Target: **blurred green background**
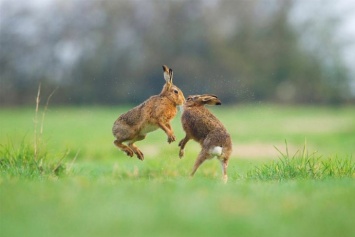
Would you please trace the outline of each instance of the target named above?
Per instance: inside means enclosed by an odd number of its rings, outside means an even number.
[[[161,65],[166,64],[175,70],[175,83],[187,94],[215,93],[226,103],[239,103],[264,101],[293,104],[298,103],[337,104],[354,102],[355,88],[353,63],[355,59],[354,36],[354,2],[347,0],[335,1],[276,0],[228,1],[216,0],[175,0],[171,1],[153,0],[112,1],[108,0],[77,0],[73,1],[47,0],[26,1],[18,0],[1,0],[0,29],[0,105],[32,104],[40,81],[43,95],[49,94],[58,87],[57,93],[52,99],[52,104],[99,104],[114,105],[131,103],[135,104],[160,91],[163,82]]]

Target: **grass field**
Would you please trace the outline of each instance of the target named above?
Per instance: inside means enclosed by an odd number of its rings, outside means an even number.
[[[2,168],[0,175],[0,236],[189,236],[323,236],[354,236],[355,198],[355,107],[293,107],[266,105],[251,105],[247,106],[224,106],[212,108],[231,133],[234,147],[228,170],[229,182],[223,185],[219,162],[212,160],[203,164],[192,179],[188,177],[200,147],[193,140],[187,144],[184,159],[178,159],[178,142],[184,135],[179,122],[180,113],[172,124],[178,141],[169,145],[163,132],[159,131],[149,134],[145,140],[137,143],[145,155],[144,161],[128,157],[113,146],[111,127],[117,116],[129,108],[88,107],[50,108],[46,111],[43,126],[43,135],[40,132],[42,113],[38,113],[38,153],[44,157],[43,163],[51,163],[55,168],[63,157],[63,171],[59,174],[23,176],[22,169],[12,173]],[[2,152],[0,164],[4,164],[4,149],[12,149],[20,154],[24,145],[32,155],[34,140],[34,108],[1,108],[0,113],[1,136],[0,141]],[[289,174],[292,169],[301,166],[305,169],[290,176],[272,176],[268,172]],[[302,163],[287,163],[298,150],[297,156]],[[289,157],[278,159],[281,155],[274,146],[284,154],[288,149]],[[333,167],[340,175],[331,175]],[[315,170],[321,176],[311,176]],[[323,163],[326,170],[320,170]]]

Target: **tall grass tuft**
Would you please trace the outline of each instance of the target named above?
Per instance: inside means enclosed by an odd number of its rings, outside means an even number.
[[[42,152],[36,154],[32,145],[28,144],[23,141],[20,145],[16,147],[10,142],[0,147],[0,177],[13,178],[40,179],[52,177],[56,177],[63,173],[65,169],[64,165],[59,162],[54,162],[49,160],[46,152]]]
[[[337,158],[339,157],[323,159],[317,152],[309,153],[305,142],[302,152],[297,151],[294,155],[290,156],[288,150],[287,141],[286,144],[286,152],[281,152],[276,146],[275,148],[280,154],[279,159],[268,164],[264,164],[259,167],[256,167],[247,173],[246,177],[247,179],[270,180],[280,180],[278,181],[294,179],[317,179],[349,177],[355,177],[355,163],[350,157],[346,158]]]
[[[19,146],[15,146],[12,142],[0,146],[0,175],[3,177],[35,178],[41,178],[51,176],[58,176],[66,169],[62,163],[63,159],[66,157],[67,153],[57,161],[50,161],[48,158],[47,153],[41,140],[43,132],[43,128],[45,113],[48,107],[49,101],[55,90],[50,95],[47,100],[44,110],[42,113],[42,118],[39,130],[38,125],[38,116],[40,104],[40,97],[41,85],[39,85],[36,100],[36,104],[34,122],[34,139],[33,146],[26,143],[24,139]]]

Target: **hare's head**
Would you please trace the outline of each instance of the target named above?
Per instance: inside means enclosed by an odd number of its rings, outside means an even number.
[[[173,79],[173,70],[168,68],[165,64],[164,66],[163,64],[164,78],[166,82],[160,94],[166,97],[177,105],[181,105],[185,103],[185,98],[182,91],[176,86],[174,85],[172,81]]]
[[[187,101],[186,99],[185,106],[188,107],[198,106],[209,105],[221,105],[221,102],[216,95],[208,94],[204,94],[202,95],[192,95],[188,96]]]

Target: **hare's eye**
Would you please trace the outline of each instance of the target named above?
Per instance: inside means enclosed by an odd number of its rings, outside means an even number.
[[[188,96],[187,101],[191,101],[192,99],[193,98],[189,97]]]
[[[173,90],[175,94],[178,94],[178,90],[175,89]]]

